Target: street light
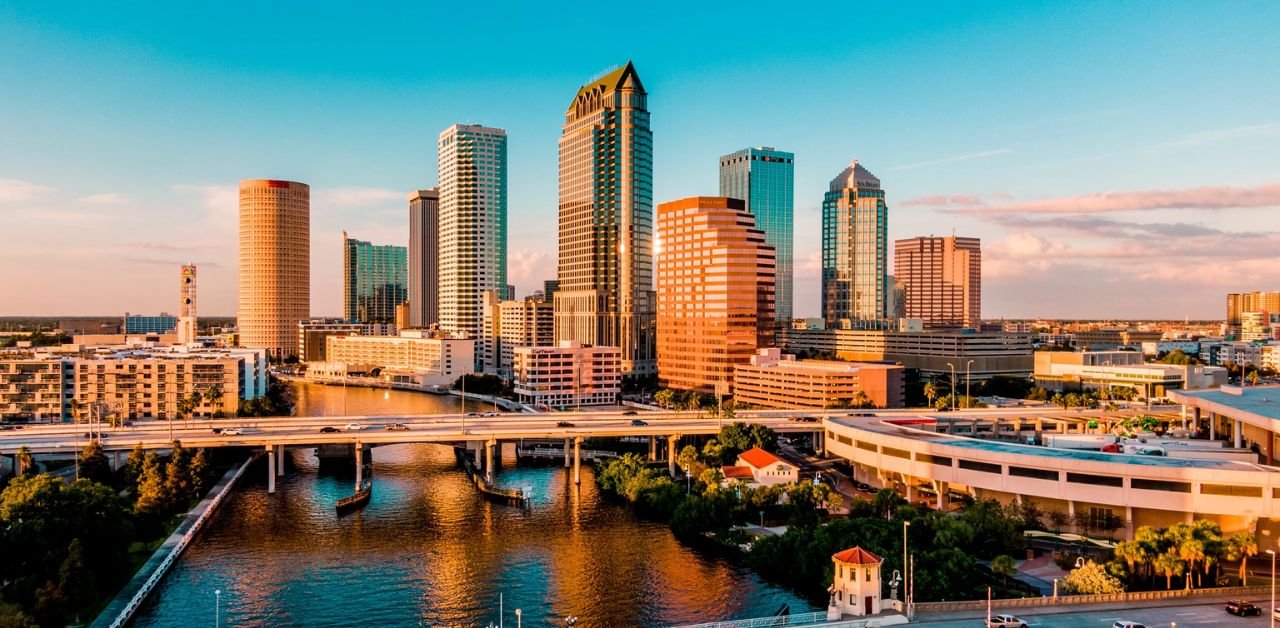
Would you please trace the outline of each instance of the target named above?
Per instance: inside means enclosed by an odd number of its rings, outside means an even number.
[[[969,403],[970,397],[970,365],[975,361],[971,359],[967,361],[965,366],[966,376],[966,402]]]
[[[515,613],[517,620],[517,628],[521,628],[522,622],[522,612],[520,608],[515,609]]]
[[[220,589],[215,589],[215,628],[219,628],[220,624]]]
[[[1265,552],[1270,555],[1272,563],[1271,570],[1270,597],[1271,608],[1270,617],[1270,627],[1275,628],[1275,589],[1276,567],[1276,554],[1275,550],[1269,549]]]
[[[950,369],[951,373],[951,391],[952,411],[956,411],[956,373],[954,364],[948,362],[947,365]]]
[[[903,585],[903,593],[904,611],[906,611],[907,593],[909,586],[910,575],[907,568],[908,554],[908,529],[910,525],[910,520],[903,520],[903,574],[904,578]]]

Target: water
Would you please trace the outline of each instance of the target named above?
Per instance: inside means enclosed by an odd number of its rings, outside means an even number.
[[[532,487],[534,496],[527,509],[483,500],[455,463],[451,447],[421,444],[380,447],[373,450],[374,494],[364,510],[338,518],[332,503],[352,490],[352,475],[319,468],[311,450],[291,451],[288,471],[274,496],[266,493],[265,463],[257,462],[199,539],[189,548],[138,615],[136,626],[192,626],[212,623],[216,590],[221,590],[221,616],[226,625],[412,625],[473,626],[499,622],[499,593],[503,594],[504,624],[515,626],[514,608],[522,609],[524,626],[560,625],[564,616],[577,615],[580,626],[651,626],[769,615],[786,602],[796,614],[818,609],[789,592],[762,582],[750,571],[694,551],[675,540],[665,525],[644,521],[597,493],[590,467],[584,466],[581,488],[561,466],[517,466],[508,458],[497,479],[505,487]],[[346,402],[351,413],[448,411],[459,400],[397,391],[349,390]],[[334,399],[330,390],[304,386],[298,397],[315,415]]]

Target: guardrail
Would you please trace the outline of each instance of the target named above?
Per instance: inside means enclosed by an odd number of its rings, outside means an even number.
[[[127,624],[148,596],[165,576],[172,565],[211,516],[249,466],[256,459],[256,455],[247,460],[229,477],[225,475],[219,482],[221,488],[215,485],[216,492],[210,501],[196,506],[204,509],[190,523],[177,542],[169,546],[167,555],[153,568],[151,574],[129,600],[127,604],[115,614],[114,618],[105,615],[111,611],[110,604],[91,625],[119,628]],[[168,543],[167,539],[157,551],[163,550]]]
[[[549,457],[556,458],[563,457],[567,454],[564,449],[558,449],[546,447],[536,447],[532,448],[517,449],[518,456],[541,457]],[[580,450],[581,457],[587,459],[616,458],[620,457],[618,453],[609,451],[599,450]]]
[[[991,601],[991,609],[1027,608],[1066,605],[1095,604],[1118,602],[1149,601],[1184,598],[1211,597],[1231,597],[1263,594],[1270,591],[1269,586],[1252,586],[1248,587],[1234,587],[1131,592],[1112,594],[1072,595],[1023,598],[996,599]],[[985,610],[989,604],[986,600],[971,600],[967,601],[917,603],[913,605],[917,613],[967,611]]]
[[[764,628],[778,626],[798,626],[818,624],[827,622],[827,611],[747,619],[705,623],[685,626],[680,628]]]

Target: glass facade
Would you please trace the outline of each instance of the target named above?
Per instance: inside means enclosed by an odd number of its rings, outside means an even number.
[[[344,318],[351,323],[395,323],[395,307],[407,300],[407,248],[402,246],[374,245],[369,242],[348,238],[344,231]]]
[[[792,320],[794,216],[793,154],[768,147],[759,147],[740,150],[720,158],[720,196],[745,200],[748,211],[755,216],[756,226],[765,233],[766,241],[776,250],[776,317],[780,324],[787,325]]]
[[[828,327],[844,327],[863,328],[866,323],[883,321],[887,315],[887,301],[889,292],[887,266],[887,207],[880,180],[855,161],[831,182],[822,204],[822,308]]]
[[[177,317],[165,313],[155,316],[150,316],[126,313],[123,319],[124,334],[166,333],[174,331],[177,327]]]

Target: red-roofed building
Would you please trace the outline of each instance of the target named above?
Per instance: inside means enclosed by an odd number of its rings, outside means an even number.
[[[726,481],[739,480],[750,482],[754,481],[754,477],[750,468],[745,466],[722,466],[721,471]]]
[[[834,581],[829,591],[831,595],[828,611],[828,620],[838,620],[847,615],[858,616],[874,615],[881,612],[881,576],[880,571],[882,559],[874,554],[859,547],[855,547],[833,554],[832,559],[834,563]]]
[[[762,485],[785,484],[799,481],[799,468],[758,447],[740,453],[737,459],[736,466],[749,468],[753,479],[754,483]]]

